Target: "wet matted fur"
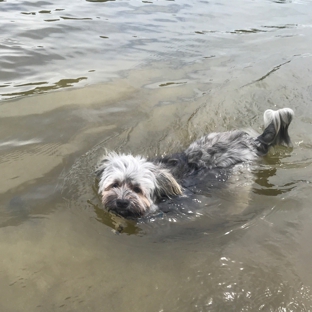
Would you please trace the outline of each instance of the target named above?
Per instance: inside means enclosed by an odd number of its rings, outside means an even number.
[[[225,181],[230,173],[230,169],[241,163],[254,161],[267,153],[270,147],[279,144],[291,146],[291,142],[288,133],[288,128],[294,114],[293,110],[289,108],[284,108],[276,111],[267,109],[264,114],[264,121],[265,131],[260,135],[254,135],[242,130],[217,133],[211,133],[198,139],[182,152],[156,159],[148,159],[142,156],[136,156],[111,152],[103,156],[99,163],[96,173],[99,179],[99,191],[104,207],[108,210],[127,218],[138,218],[157,211],[159,202],[165,198],[170,198],[183,195],[190,184],[195,183],[203,177],[212,177],[216,182]]]

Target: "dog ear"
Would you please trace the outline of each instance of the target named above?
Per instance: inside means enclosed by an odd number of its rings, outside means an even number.
[[[168,170],[161,168],[159,169],[154,172],[156,178],[157,186],[155,191],[155,195],[160,198],[163,197],[168,197],[180,195],[182,194],[182,190],[180,185],[179,184]]]

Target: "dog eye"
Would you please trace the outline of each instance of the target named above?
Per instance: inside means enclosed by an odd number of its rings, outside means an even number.
[[[169,165],[173,166],[177,166],[178,164],[179,163],[177,159],[169,159],[168,161]]]
[[[119,182],[115,182],[110,186],[113,188],[118,188],[119,186]]]
[[[136,193],[142,193],[142,191],[140,187],[136,186],[134,188],[133,186],[133,191]]]

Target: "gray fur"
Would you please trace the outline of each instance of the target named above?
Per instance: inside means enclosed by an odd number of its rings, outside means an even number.
[[[196,163],[199,167],[212,169],[213,168],[224,168],[242,162],[250,161],[254,160],[258,157],[257,153],[255,140],[245,132],[240,130],[235,130],[235,131],[220,133],[212,133],[199,139],[190,145],[185,152],[188,156],[189,162]]]

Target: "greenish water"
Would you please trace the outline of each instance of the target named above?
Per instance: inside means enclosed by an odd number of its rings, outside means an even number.
[[[17,2],[0,0],[0,173],[0,311],[279,311],[310,311],[312,307],[312,274],[310,269],[312,224],[311,205],[312,122],[311,53],[312,27],[310,14],[312,7],[311,1],[141,1],[79,1],[72,4],[62,1]],[[231,188],[202,196],[183,213],[172,213],[148,222],[136,223],[120,219],[101,210],[92,169],[105,149],[153,156],[182,149],[196,138],[208,132],[250,127],[258,131],[262,129],[262,114],[267,108],[292,107],[296,117],[290,127],[293,149],[275,149],[253,169],[251,176],[241,175]]]

